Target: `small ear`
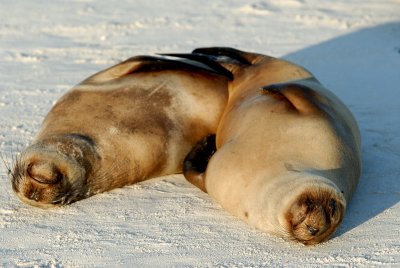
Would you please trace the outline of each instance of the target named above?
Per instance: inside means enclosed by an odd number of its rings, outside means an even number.
[[[269,94],[273,94],[278,95],[282,97],[292,104],[293,107],[299,112],[303,114],[312,114],[320,111],[320,110],[313,100],[315,100],[316,92],[310,88],[301,84],[293,83],[282,83],[280,84],[274,84],[261,87],[264,93]]]

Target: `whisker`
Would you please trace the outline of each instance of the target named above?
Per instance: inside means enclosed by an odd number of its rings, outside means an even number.
[[[7,174],[8,178],[9,178],[15,181],[18,179],[13,173],[11,168],[13,159],[12,161],[11,159],[11,165],[10,163],[6,158],[4,153],[0,152],[0,158],[3,165],[6,169],[7,170]]]
[[[5,158],[2,152],[0,152],[0,157],[3,164],[7,171],[8,176],[11,172],[10,164]]]

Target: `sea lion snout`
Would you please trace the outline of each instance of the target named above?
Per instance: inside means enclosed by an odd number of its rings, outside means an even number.
[[[338,197],[329,198],[329,193],[322,194],[318,193],[319,194],[307,193],[299,197],[295,203],[291,207],[287,215],[287,219],[289,223],[289,231],[294,239],[306,245],[311,245],[326,241],[337,228],[342,220],[345,209]]]
[[[96,162],[97,156],[91,144],[78,136],[60,136],[40,141],[28,147],[16,162],[11,177],[13,188],[21,200],[32,205],[42,207],[57,206],[67,204],[82,199],[89,195],[89,190],[86,184],[87,177],[93,169],[93,166]]]

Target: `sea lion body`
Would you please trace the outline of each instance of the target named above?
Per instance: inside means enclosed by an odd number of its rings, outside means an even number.
[[[57,102],[44,120],[42,127],[32,144],[22,153],[15,166],[12,176],[13,189],[22,200],[32,205],[44,207],[67,204],[99,193],[154,177],[181,172],[184,157],[190,149],[201,137],[215,132],[227,100],[227,83],[230,73],[223,70],[217,70],[193,61],[179,61],[158,57],[138,56],[96,74],[77,85]]]
[[[304,68],[286,61],[258,54],[248,53],[227,48],[195,49],[194,54],[214,59],[233,73],[234,78],[229,87],[229,100],[216,133],[216,146],[215,150],[199,145],[185,158],[184,174],[188,180],[209,194],[228,211],[261,230],[307,244],[314,244],[327,240],[341,222],[347,205],[356,187],[360,173],[360,136],[357,124],[351,113],[339,99],[326,89]],[[201,164],[206,170],[201,170],[196,162],[203,161],[205,156],[209,160],[208,165]],[[202,140],[200,144],[212,147],[212,143]],[[212,152],[216,150],[215,154],[207,156],[202,155],[205,151]]]

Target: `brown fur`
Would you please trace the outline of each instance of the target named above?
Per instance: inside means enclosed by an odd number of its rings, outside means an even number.
[[[287,213],[285,217],[290,225],[289,229],[293,238],[307,245],[311,245],[326,241],[329,237],[336,229],[342,221],[344,214],[345,206],[338,201],[336,197],[331,195],[329,192],[318,191],[312,191],[311,188],[309,192],[305,192],[298,197],[296,202]]]
[[[229,48],[206,48],[194,50],[194,55],[181,55],[185,58],[205,57],[215,60],[233,73],[234,78],[229,85],[229,99],[216,134],[216,153],[211,157],[205,170],[187,169],[184,173],[187,179],[202,190],[207,192],[225,208],[245,221],[261,230],[309,245],[326,241],[339,226],[345,213],[346,205],[355,190],[360,174],[360,136],[357,124],[351,113],[341,101],[318,82],[310,72],[295,64],[286,61],[255,53],[249,53]],[[196,160],[202,162],[212,155],[201,155],[204,149],[194,147],[190,154],[188,167],[196,167]]]
[[[33,144],[22,153],[14,168],[12,179],[13,189],[22,200],[30,204],[43,207],[67,204],[99,193],[158,176],[181,172],[183,159],[195,142],[204,136],[215,132],[227,100],[227,82],[229,78],[204,68],[175,61],[154,59],[150,57],[140,57],[131,59],[92,76],[78,85],[59,100],[48,114]]]

